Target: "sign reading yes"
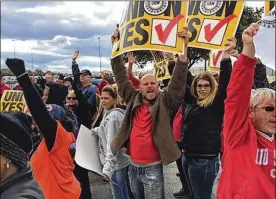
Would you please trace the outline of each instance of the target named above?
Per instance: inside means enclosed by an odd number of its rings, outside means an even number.
[[[27,106],[25,101],[24,96],[22,91],[9,90],[5,90],[2,96],[1,100],[1,104],[0,109],[1,111],[14,112],[26,112]]]
[[[112,52],[112,58],[117,56],[123,53],[138,50],[151,50],[172,52],[177,53],[181,53],[183,48],[183,39],[178,37],[177,33],[181,31],[184,26],[186,19],[187,2],[183,1],[129,1],[127,6],[122,16],[121,22],[119,27],[120,37],[117,41],[114,42]]]
[[[235,35],[240,19],[241,15],[243,11],[244,3],[243,1],[189,1],[188,8],[188,16],[187,23],[189,31],[191,34],[189,45],[191,47],[201,48],[208,49],[216,49],[218,50],[225,49],[225,44],[228,38],[230,38]]]

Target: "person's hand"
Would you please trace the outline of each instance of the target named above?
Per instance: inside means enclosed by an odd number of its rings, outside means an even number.
[[[111,41],[113,45],[115,41],[118,37],[119,35],[119,30],[117,28],[111,37]]]
[[[235,50],[230,51],[230,56],[234,57],[238,59],[239,55],[239,54],[238,50],[234,49]]]
[[[165,56],[166,56],[168,60],[175,60],[175,58],[174,54],[169,52],[165,52]]]
[[[91,135],[93,136],[97,136],[97,132],[92,129],[91,132],[92,132]]]
[[[252,23],[247,29],[246,28],[242,34],[242,39],[244,47],[245,46],[251,45],[255,44],[253,42],[253,38],[257,33],[259,29],[259,23],[260,25],[261,21],[256,22],[258,23]]]
[[[188,27],[185,26],[181,32],[178,32],[178,36],[183,38],[184,40],[185,47],[187,47],[189,42],[190,37],[188,33]]]
[[[79,51],[78,50],[73,54],[72,59],[73,61],[77,61],[76,60],[79,55]]]
[[[133,65],[135,61],[135,56],[134,58],[133,52],[128,52],[127,55],[128,59],[128,63],[131,65]]]
[[[103,182],[105,183],[109,183],[110,181],[109,177],[108,176],[104,174],[102,178]]]
[[[235,37],[230,37],[232,38],[227,39],[227,41],[225,45],[227,48],[226,49],[229,53],[234,50],[236,49],[236,45],[237,41]]]
[[[20,59],[14,58],[10,59],[9,57],[6,61],[6,64],[7,66],[16,77],[17,77],[25,73],[26,71],[24,61]]]

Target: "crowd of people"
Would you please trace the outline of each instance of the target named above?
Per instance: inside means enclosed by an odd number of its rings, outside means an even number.
[[[72,77],[61,77],[54,83],[52,72],[48,71],[44,78],[40,77],[36,81],[26,73],[24,61],[16,58],[6,60],[6,65],[16,77],[19,85],[16,89],[23,91],[28,109],[27,113],[13,112],[0,112],[0,133],[1,181],[0,192],[1,198],[68,199],[92,199],[87,169],[83,168],[75,162],[76,142],[81,125],[91,129],[91,136],[97,137],[100,161],[103,167],[102,174],[103,182],[109,183],[114,199],[165,199],[165,186],[163,166],[176,162],[182,187],[180,191],[174,194],[171,198],[201,199],[211,199],[213,185],[221,168],[217,194],[218,199],[236,198],[275,199],[275,138],[276,128],[275,89],[267,80],[265,68],[260,59],[255,57],[255,48],[253,40],[259,29],[259,23],[253,23],[242,33],[243,49],[240,55],[236,50],[236,38],[229,38],[221,59],[219,76],[215,76],[206,71],[193,76],[188,69],[187,53],[189,41],[188,29],[185,27],[176,35],[184,40],[184,52],[177,56],[171,53],[166,53],[169,60],[168,67],[171,77],[162,90],[154,75],[142,73],[137,78],[131,73],[135,58],[132,52],[128,53],[128,65],[127,69],[121,55],[110,60],[115,80],[111,74],[103,73],[100,85],[96,86],[91,83],[92,73],[86,69],[80,71],[77,61],[79,51],[75,52],[72,58]],[[0,99],[4,90],[11,89],[1,79],[0,84]],[[116,29],[111,38],[112,44],[117,40],[120,32]],[[237,56],[237,60],[233,65],[230,56]]]

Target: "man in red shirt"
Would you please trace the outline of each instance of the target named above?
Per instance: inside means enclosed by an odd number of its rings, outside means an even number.
[[[131,159],[129,169],[129,178],[131,190],[135,198],[153,199],[152,198],[164,199],[164,187],[163,164],[169,164],[177,160],[181,155],[173,136],[172,129],[170,123],[169,115],[175,106],[179,103],[184,96],[185,92],[183,85],[185,85],[188,68],[187,57],[187,48],[189,39],[187,27],[177,35],[183,39],[186,48],[176,64],[173,75],[169,84],[165,90],[160,92],[158,82],[153,75],[145,75],[140,80],[139,90],[135,89],[130,81],[126,69],[120,55],[112,59],[112,67],[117,82],[119,94],[123,99],[127,105],[125,116],[118,131],[115,135],[111,144],[111,149],[114,155],[121,147],[126,146]],[[118,35],[117,30],[113,36],[113,42]]]
[[[243,50],[234,66],[230,82],[227,91],[227,98],[225,102],[225,110],[222,139],[223,139],[224,153],[222,161],[222,172],[218,187],[217,199],[231,199],[235,198],[244,199],[275,199],[275,179],[276,175],[275,166],[276,166],[275,135],[276,131],[275,127],[276,123],[275,104],[275,91],[267,88],[258,89],[251,91],[254,77],[254,67],[256,63],[255,54],[255,49],[253,41],[253,37],[258,33],[260,23],[253,23],[242,33],[243,46]]]

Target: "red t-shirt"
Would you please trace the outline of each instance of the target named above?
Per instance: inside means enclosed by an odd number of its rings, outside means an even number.
[[[273,135],[271,138],[264,134],[256,132],[254,127],[250,120],[249,109],[251,90],[254,77],[254,66],[256,62],[255,60],[241,54],[233,69],[230,82],[227,91],[227,98],[225,102],[225,108],[223,133],[222,133],[224,145],[223,146],[222,173],[220,177],[217,194],[217,199],[275,199],[275,178],[276,174],[275,167],[275,160],[276,156],[275,147],[275,140]]]
[[[73,173],[74,167],[73,161],[69,152],[69,148],[75,140],[73,133],[69,133],[64,129],[59,122],[54,146],[50,152],[48,151],[44,138],[31,158],[31,163],[33,167],[33,171],[35,179],[37,180],[43,191],[46,199],[78,199],[81,192],[81,188],[79,183],[75,177]]]
[[[139,164],[148,164],[156,162],[161,161],[160,153],[159,152],[155,144],[153,139],[152,130],[153,128],[151,115],[149,111],[149,104],[147,103],[143,103],[143,104],[136,108],[133,120],[132,127],[131,136],[130,134],[129,150],[132,161]]]

